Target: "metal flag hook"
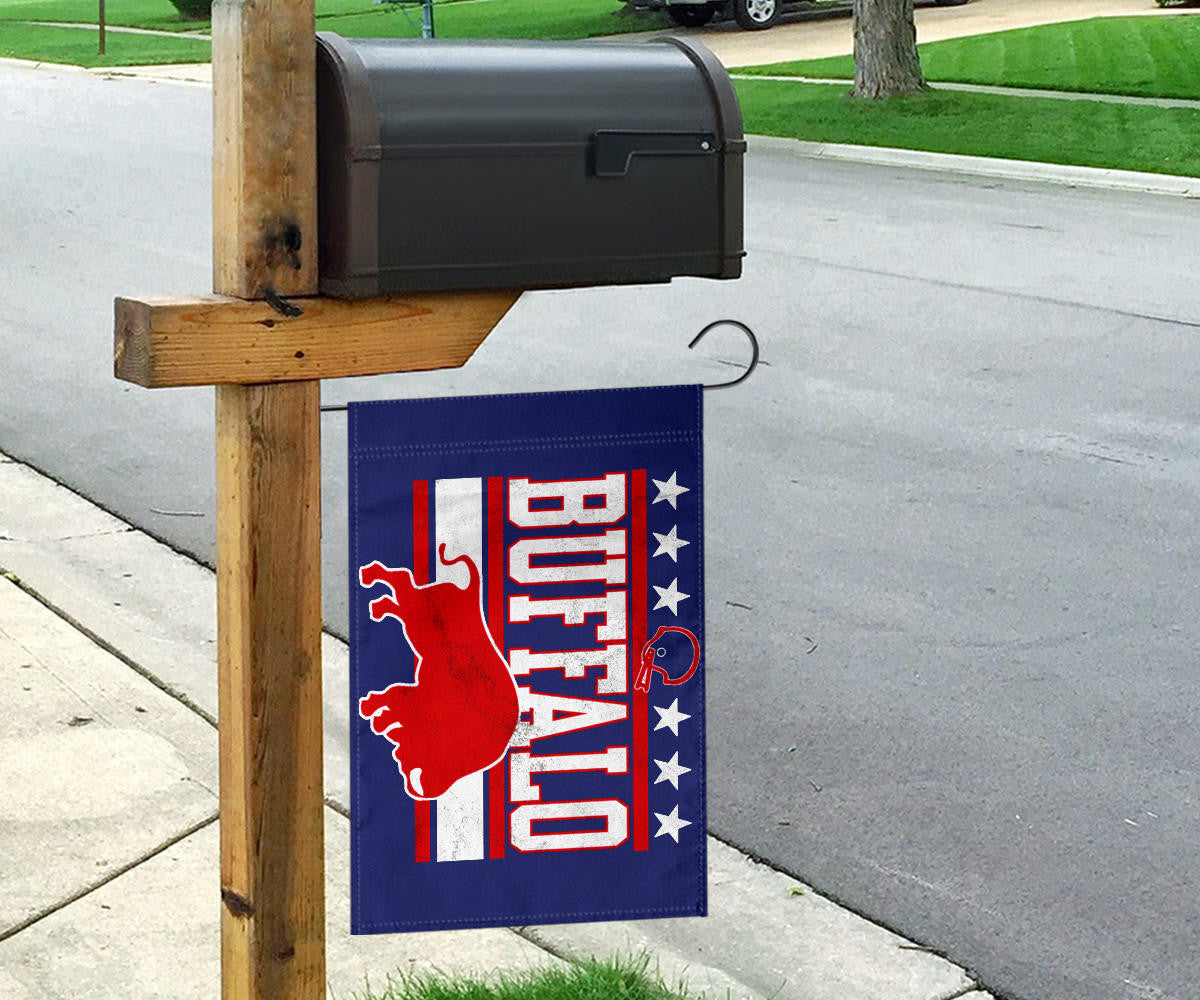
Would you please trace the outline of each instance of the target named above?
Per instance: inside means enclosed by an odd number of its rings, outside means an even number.
[[[745,371],[738,377],[731,381],[713,384],[704,384],[703,389],[710,390],[735,386],[746,380],[754,371],[759,361],[759,345],[756,337],[752,330],[745,324],[739,321],[731,319],[722,319],[713,322],[704,327],[688,344],[688,348],[692,349],[709,331],[718,326],[728,324],[736,327],[743,331],[751,344],[752,352],[750,361]]]
[[[719,326],[728,324],[737,327],[745,334],[751,345],[751,358],[745,371],[738,377],[730,381],[712,384],[705,384],[701,387],[705,390],[725,388],[735,386],[746,380],[756,369],[759,359],[759,346],[756,335],[747,325],[739,321],[731,319],[721,319],[708,324],[687,345],[689,349],[693,349],[709,331]],[[320,405],[320,412],[346,411],[349,407],[345,404]]]

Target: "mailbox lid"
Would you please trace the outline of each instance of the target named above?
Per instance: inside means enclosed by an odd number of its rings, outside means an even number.
[[[351,39],[320,32],[319,89],[322,200],[333,190],[342,204],[322,222],[322,273],[344,271],[356,295],[393,290],[385,275],[404,271],[411,288],[590,283],[663,280],[680,273],[733,277],[740,275],[742,228],[741,158],[745,149],[740,111],[725,69],[705,47],[675,37],[635,43],[382,39]],[[663,259],[657,269],[648,263],[594,268],[581,259],[562,267],[564,252],[537,235],[549,258],[509,253],[507,261],[437,261],[415,234],[437,222],[428,198],[451,202],[469,188],[471,170],[490,171],[497,193],[517,194],[512,207],[520,209],[522,183],[538,188],[542,200],[568,193],[555,210],[578,215],[581,226],[589,225],[586,190],[577,188],[586,163],[587,183],[621,175],[634,160],[686,153],[703,154],[714,166],[712,190],[697,193],[696,215],[704,216],[706,199],[716,220],[692,219],[714,231],[702,236],[717,264]],[[593,205],[592,233],[600,256],[619,254],[621,219]],[[389,247],[388,217],[409,219],[403,248]],[[546,164],[557,159],[580,169],[547,172]],[[471,225],[461,208],[448,214],[469,231]],[[384,273],[382,284],[370,285],[371,271]],[[330,155],[329,140],[345,149],[342,155]],[[542,280],[529,277],[533,266],[542,267]],[[367,222],[373,202],[380,218]],[[635,206],[649,196],[643,191],[631,201]],[[402,213],[396,201],[410,199]]]
[[[379,120],[382,145],[393,150],[430,144],[461,145],[590,141],[595,130],[614,127],[614,118],[633,131],[719,130],[723,138],[742,139],[741,114],[724,71],[707,50],[675,38],[635,44],[575,42],[387,39],[346,39],[321,32],[318,38],[342,57],[348,73],[365,75],[364,86],[354,87],[350,115]],[[705,75],[709,87],[696,87],[696,72]],[[374,106],[364,105],[368,89]]]

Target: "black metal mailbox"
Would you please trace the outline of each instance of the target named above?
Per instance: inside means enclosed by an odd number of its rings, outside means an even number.
[[[325,295],[349,298],[418,290],[568,286],[657,282],[681,275],[736,279],[741,273],[743,136],[740,112],[727,74],[713,55],[699,44],[672,38],[638,44],[357,39],[318,34],[318,125],[320,284]]]

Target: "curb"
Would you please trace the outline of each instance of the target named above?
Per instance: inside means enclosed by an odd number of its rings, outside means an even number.
[[[32,60],[9,57],[0,57],[0,68],[48,69],[79,73],[91,73],[89,69],[74,64]]]
[[[1030,182],[1056,184],[1068,187],[1117,190],[1195,198],[1200,198],[1200,178],[1133,171],[1064,165],[997,158],[928,152],[893,148],[815,142],[778,137],[753,135],[748,137],[750,148],[767,150],[810,159],[828,160]]]
[[[179,84],[212,88],[210,63],[180,63],[178,64],[167,64],[157,67],[96,67],[85,71],[106,80],[123,79],[136,79],[152,83]]]
[[[59,71],[66,73],[83,74],[103,79],[138,79],[146,82],[211,86],[211,63],[175,63],[141,66],[110,66],[84,67],[73,64],[0,57],[0,68]]]

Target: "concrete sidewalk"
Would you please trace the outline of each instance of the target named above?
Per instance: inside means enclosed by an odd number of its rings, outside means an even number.
[[[219,913],[214,578],[209,570],[172,551],[23,465],[0,455],[0,787],[6,791],[0,803],[0,996],[33,999],[213,998],[219,983]],[[342,998],[400,968],[482,973],[526,968],[582,957],[649,952],[665,978],[713,997],[791,1000],[988,1000],[961,968],[835,905],[815,892],[710,837],[710,918],[355,937],[349,936],[347,651],[342,642],[325,637],[328,955],[330,988]]]
[[[1200,100],[1183,98],[1163,98],[1090,92],[1039,89],[937,81],[929,81],[930,89],[998,96],[1035,98],[1049,100],[1118,104],[1148,107],[1200,109]],[[738,73],[731,74],[732,79],[740,81],[767,81],[784,83],[852,87],[853,79]]]

